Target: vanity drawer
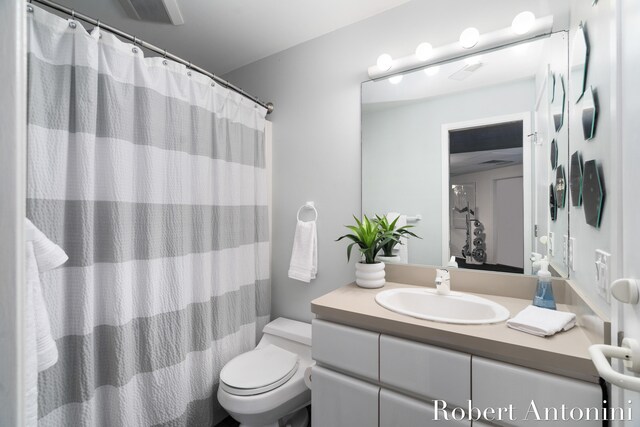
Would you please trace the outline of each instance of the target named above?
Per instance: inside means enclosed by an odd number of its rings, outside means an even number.
[[[378,342],[380,334],[325,321],[314,319],[312,323],[312,356],[319,364],[329,366],[347,373],[375,381],[378,381]]]
[[[447,420],[443,412],[439,411],[437,420],[433,404],[420,401],[385,389],[381,389],[380,394],[380,420],[379,427],[398,427],[396,426],[409,427],[441,426],[458,427],[471,427],[471,422],[467,420],[460,421],[452,419],[450,412],[446,414]]]
[[[312,368],[313,388],[311,401],[312,423],[313,427],[370,427],[378,425],[378,411],[379,387],[320,367],[316,366]]]
[[[472,366],[473,406],[481,409],[486,408],[506,408],[512,405],[513,409],[513,420],[505,419],[501,421],[496,420],[491,422],[498,425],[511,426],[529,426],[553,424],[570,425],[584,427],[602,427],[602,421],[589,420],[585,419],[577,420],[544,420],[546,408],[550,408],[549,412],[550,416],[554,416],[552,408],[557,408],[558,417],[561,416],[562,405],[565,405],[567,416],[572,408],[602,408],[602,392],[599,385],[481,358],[473,357]],[[543,420],[537,420],[535,414],[536,410]],[[529,410],[529,416],[525,419]]]
[[[394,337],[384,335],[380,336],[380,381],[396,389],[406,391],[433,400],[445,400],[448,406],[466,406],[470,399],[471,387],[470,380],[471,356],[466,354]]]

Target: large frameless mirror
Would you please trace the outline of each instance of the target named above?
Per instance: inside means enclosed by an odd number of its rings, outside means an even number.
[[[567,270],[560,250],[551,256],[544,236],[555,236],[554,246],[561,247],[563,236],[568,234],[568,209],[550,212],[549,184],[555,200],[556,165],[569,165],[568,126],[563,126],[568,98],[564,93],[568,68],[569,49],[567,33],[562,32],[471,57],[463,58],[407,73],[362,84],[362,212],[367,215],[400,213],[422,239],[410,239],[407,243],[407,254],[402,263],[444,266],[452,255],[460,267],[465,268],[532,274],[531,257],[538,253],[549,256],[554,274],[566,276]],[[555,153],[550,165],[549,152]]]

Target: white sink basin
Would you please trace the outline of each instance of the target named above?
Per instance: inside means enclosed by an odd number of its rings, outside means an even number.
[[[462,324],[486,324],[502,322],[508,319],[510,315],[509,311],[501,305],[487,299],[472,295],[456,292],[451,292],[447,295],[440,295],[433,289],[399,288],[382,291],[374,298],[378,304],[385,308],[398,313],[422,319],[445,323]]]

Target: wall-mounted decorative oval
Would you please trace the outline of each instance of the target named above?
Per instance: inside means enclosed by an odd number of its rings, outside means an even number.
[[[551,184],[549,188],[549,203],[551,220],[556,222],[557,216],[557,209],[555,189],[553,184]]]
[[[572,206],[582,206],[582,190],[583,168],[583,164],[581,155],[579,151],[577,151],[572,154],[570,162],[570,169],[569,173],[570,177],[570,190],[571,196]]]
[[[600,227],[605,194],[599,171],[595,160],[590,160],[584,163],[584,170],[582,190],[586,223],[595,227]]]
[[[578,102],[582,96],[585,90],[589,51],[587,38],[585,24],[581,24],[574,36],[572,48],[570,67],[571,89],[571,98],[574,103]]]
[[[566,193],[567,186],[566,183],[566,179],[565,170],[563,166],[559,165],[556,170],[556,181],[555,185],[556,191],[556,201],[557,207],[561,209],[565,207]]]
[[[598,112],[596,91],[591,86],[584,92],[582,103],[582,123],[584,138],[587,140],[592,139],[595,135],[597,118]]]
[[[551,108],[555,130],[558,132],[562,128],[564,120],[565,108],[565,91],[564,78],[562,74],[557,74],[559,75],[554,76],[554,94],[552,103]]]

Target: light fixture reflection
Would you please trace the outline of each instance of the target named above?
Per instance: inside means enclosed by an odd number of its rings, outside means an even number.
[[[525,11],[520,13],[513,19],[512,24],[512,29],[515,34],[522,35],[530,31],[533,26],[535,22],[535,15],[529,11]]]
[[[468,65],[475,65],[480,63],[482,58],[482,56],[480,55],[477,55],[473,56],[465,58],[465,63]]]
[[[433,52],[433,47],[430,43],[426,42],[423,42],[417,46],[415,53],[417,58],[421,61],[424,61],[428,59],[432,56]]]
[[[393,76],[388,79],[390,83],[396,85],[394,84],[399,84],[402,80],[403,79],[403,75],[397,75]]]
[[[434,76],[438,74],[440,70],[440,66],[438,65],[434,66],[432,66],[423,70],[427,76]]]
[[[381,54],[377,59],[376,66],[382,71],[387,71],[391,68],[393,64],[393,60],[391,56],[388,54]]]
[[[480,36],[479,30],[473,27],[469,27],[462,32],[459,39],[460,43],[463,48],[468,49],[472,48],[478,43]]]

